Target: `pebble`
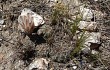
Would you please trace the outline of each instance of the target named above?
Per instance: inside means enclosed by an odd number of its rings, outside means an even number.
[[[92,50],[92,52],[90,53],[94,54],[98,54],[98,51]]]
[[[89,47],[86,47],[82,48],[82,53],[85,54],[89,54],[90,52],[90,48]]]
[[[0,25],[3,25],[4,21],[3,19],[0,19]]]
[[[1,42],[3,39],[0,39]]]
[[[99,0],[95,0],[93,1],[97,1]]]
[[[4,56],[4,54],[2,53],[0,53],[0,61],[2,61]]]
[[[2,18],[3,14],[2,12],[3,12],[0,8],[0,25],[3,25],[4,21]]]
[[[35,68],[40,69],[47,70],[47,68],[49,61],[45,60],[47,59],[41,58],[39,58],[37,59],[30,64],[29,66],[29,70],[31,70]]]
[[[97,26],[97,23],[95,22],[90,22],[84,21],[80,21],[78,25],[78,28],[83,29],[85,29],[89,31],[93,31],[96,30]]]
[[[73,69],[77,69],[77,66],[75,65],[74,64]]]

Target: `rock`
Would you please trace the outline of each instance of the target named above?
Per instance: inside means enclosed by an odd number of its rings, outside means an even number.
[[[3,19],[0,19],[0,25],[3,25],[4,21]]]
[[[48,0],[49,6],[50,7],[54,6],[55,4],[58,0]]]
[[[101,33],[99,32],[91,32],[85,31],[84,37],[85,36],[86,36],[84,44],[85,47],[90,47],[91,43],[95,43],[100,44]],[[81,32],[78,36],[79,40],[83,32]]]
[[[101,33],[99,32],[93,32],[89,33],[90,35],[89,37],[88,35],[88,39],[87,37],[86,42],[96,43],[100,43]]]
[[[59,0],[48,0],[51,2],[57,2]]]
[[[0,25],[3,25],[4,21],[4,19],[2,19],[3,14],[1,9],[0,12]]]
[[[25,0],[17,0],[21,2]]]
[[[86,54],[90,54],[91,52],[90,48],[89,47],[85,47],[81,49],[81,52],[86,55]]]
[[[94,54],[98,54],[98,51],[92,50],[91,53]]]
[[[0,31],[1,31],[6,28],[6,25],[0,25]]]
[[[21,67],[22,65],[23,67],[24,63],[22,60],[18,60],[17,62],[16,60],[14,65],[15,67],[13,68],[17,69],[21,69],[22,70]]]
[[[69,70],[67,68],[63,70]]]
[[[44,24],[44,21],[42,17],[29,9],[25,8],[24,8],[21,13],[21,14],[18,18],[19,27],[18,28],[23,32],[25,32],[32,33],[35,27],[39,27],[37,26]]]
[[[99,0],[95,0],[93,1],[97,1]]]
[[[48,68],[49,61],[43,58],[38,58],[36,59],[29,65],[29,69],[28,70],[31,70],[36,68],[36,69],[43,69],[43,70],[47,70]],[[27,70],[27,69],[26,70]]]
[[[74,70],[76,70],[78,68],[75,64],[73,67]]]
[[[5,26],[7,25],[3,25],[3,28],[7,27]]]
[[[3,34],[4,37],[7,38],[9,37],[9,31],[5,31]]]
[[[3,60],[4,54],[2,53],[0,53],[0,62]]]
[[[78,23],[78,28],[80,29],[84,29],[88,31],[96,31],[97,27],[97,23],[95,22],[90,22],[84,21],[80,21],[79,25]]]
[[[0,42],[4,40],[0,38]]]
[[[38,35],[42,34],[46,34],[47,36],[51,31],[52,29],[53,28],[48,25],[44,25],[40,27],[37,33]]]
[[[93,10],[95,18],[97,19],[95,20],[101,20],[101,17],[102,19],[105,15],[106,17],[106,14],[101,12],[102,11]]]
[[[91,9],[85,8],[83,7],[85,6],[80,6],[80,12],[82,15],[83,20],[91,21],[91,20],[93,17],[93,13]]]
[[[73,0],[73,3],[75,6],[79,6],[80,5],[80,1],[78,0]]]

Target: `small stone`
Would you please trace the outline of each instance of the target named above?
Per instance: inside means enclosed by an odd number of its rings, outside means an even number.
[[[50,68],[50,70],[54,70],[54,68]]]
[[[0,25],[3,25],[4,21],[3,19],[0,19]]]
[[[25,0],[17,0],[21,2]]]
[[[90,48],[89,47],[86,47],[82,48],[82,53],[85,54],[89,54],[90,52]]]
[[[93,17],[93,13],[91,9],[85,8],[83,7],[85,6],[80,6],[80,11],[82,15],[83,19],[84,20],[91,21],[91,20]]]
[[[3,28],[7,26],[5,25],[3,25]]]
[[[84,29],[88,31],[96,31],[97,27],[97,23],[95,22],[90,22],[84,21],[80,21],[78,25],[79,30],[80,29]]]
[[[77,69],[77,65],[75,65],[74,64],[73,69]]]
[[[69,69],[65,69],[63,70],[67,70]]]
[[[0,25],[3,25],[4,21],[4,19],[2,19],[3,13],[3,12],[0,8]]]
[[[37,33],[38,35],[43,34],[47,34],[47,35],[51,32],[52,28],[48,25],[44,25],[40,27]]]
[[[51,7],[55,5],[55,3],[59,0],[48,0],[49,4],[49,7]]]
[[[56,2],[58,0],[48,0],[51,2]]]
[[[3,39],[0,39],[1,42]]]
[[[49,61],[45,60],[47,59],[41,58],[37,58],[39,59],[35,59],[29,66],[29,70],[31,70],[35,68],[40,69],[47,70],[47,68]]]
[[[73,0],[73,4],[76,6],[79,6],[80,4],[79,0]]]
[[[0,53],[0,61],[2,61],[4,56],[4,54],[2,53]]]
[[[92,66],[91,64],[88,65],[90,69]]]
[[[98,54],[98,51],[92,50],[92,52],[90,53],[94,54]]]
[[[95,43],[100,44],[101,33],[99,32],[87,32],[86,30],[85,35],[86,37],[84,45],[86,47],[90,47],[91,43]],[[81,34],[77,37],[81,38],[79,37],[83,34],[79,33]]]
[[[99,0],[95,0],[93,1],[97,1]]]

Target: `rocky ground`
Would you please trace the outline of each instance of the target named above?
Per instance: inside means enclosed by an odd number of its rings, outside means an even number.
[[[49,1],[45,0],[28,0],[30,1],[24,0],[0,0],[0,7],[1,11],[0,12],[0,17],[1,15],[3,20],[4,18],[4,23],[2,24],[0,24],[0,70],[109,70],[110,68],[110,30],[110,20],[109,22],[110,16],[110,7],[108,4],[109,1],[101,2],[100,1],[96,2],[94,1],[92,2],[88,0],[89,1],[84,0],[86,1],[80,0],[85,4],[85,1],[87,5],[87,6],[93,10],[97,10],[99,12],[94,11],[95,15],[95,20],[93,19],[86,22],[91,22],[95,21],[97,23],[98,29],[101,34],[101,44],[98,51],[97,50],[95,55],[91,54],[92,53],[85,55],[86,54],[75,55],[73,57],[72,53],[74,50],[76,46],[76,37],[75,39],[67,23],[62,21],[59,23],[57,22],[53,23],[51,19],[52,11],[53,7],[55,3],[50,0]],[[28,8],[40,15],[44,18],[45,22],[45,24],[41,26],[37,29],[34,31],[40,33],[40,35],[38,34],[39,35],[26,36],[24,39],[23,36],[18,29],[18,17],[20,14],[22,9],[25,9],[23,8]],[[75,14],[78,11],[79,3],[75,2],[76,1],[71,2],[71,0],[70,1],[62,0],[62,3],[66,4],[70,4],[70,6],[69,8],[71,9],[69,13]],[[105,15],[100,15],[100,12],[102,13]],[[105,7],[102,7],[102,3],[103,5]],[[85,21],[87,20],[82,20]],[[1,17],[0,19],[1,21]]]

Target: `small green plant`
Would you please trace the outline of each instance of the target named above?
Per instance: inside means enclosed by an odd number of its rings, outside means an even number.
[[[77,38],[76,43],[75,49],[72,51],[71,55],[72,57],[80,52],[81,50],[84,46],[85,41],[87,38],[85,35],[85,30],[82,30],[82,32],[80,36],[80,37]],[[71,30],[74,37],[75,35],[77,37],[76,31],[78,31],[79,27],[78,29],[78,25],[82,19],[81,15],[79,18],[79,14],[77,17],[76,15],[76,18],[73,22]]]
[[[79,37],[76,41],[76,45],[72,53],[72,56],[79,54],[79,53],[84,46],[85,41],[87,38],[85,35],[85,31],[83,31],[83,32],[80,37],[80,39]]]
[[[71,31],[74,37],[76,35],[76,32],[78,30],[78,24],[79,24],[79,22],[82,20],[82,16],[81,15],[80,16],[78,12],[75,20],[72,20],[72,18],[71,18],[70,14],[68,13],[68,6],[65,5],[61,3],[56,3],[53,9],[52,9],[53,11],[52,11],[51,20],[52,20],[52,24],[54,24],[55,23],[56,24],[57,23],[58,24],[59,23],[60,24],[62,22],[63,19],[68,19],[66,20],[68,24],[69,25],[71,26]],[[83,47],[83,44],[84,44],[86,37],[85,37],[85,30],[82,31],[82,34],[81,37],[76,40],[76,46],[75,46],[75,49],[73,50],[72,55],[74,55],[75,53],[78,53],[81,49]],[[68,21],[70,17],[70,21]],[[72,20],[72,21],[71,20]],[[72,25],[71,25],[72,24]]]
[[[68,10],[67,6],[61,3],[56,3],[53,9],[52,8],[52,13],[51,17],[52,23],[57,23],[61,22],[62,19],[70,17],[69,16]]]
[[[82,19],[82,17],[79,17],[77,15],[75,21],[74,19],[71,27],[73,27],[71,29],[73,36],[75,36],[76,32],[78,29],[78,25],[79,23]]]
[[[62,23],[64,24],[65,23],[65,20],[63,19],[67,19],[69,17],[68,8],[67,6],[62,3],[55,3],[55,4],[52,9],[52,12],[50,17],[51,23],[51,25],[57,25],[57,26],[56,29],[54,30],[52,30],[50,34],[48,36],[48,40],[46,41],[50,44],[48,45],[52,45],[53,40],[54,42],[53,37],[54,35],[56,30],[57,30],[57,28],[59,28],[58,24],[59,26],[61,23],[62,26],[62,28],[63,30],[64,25],[63,26]]]

